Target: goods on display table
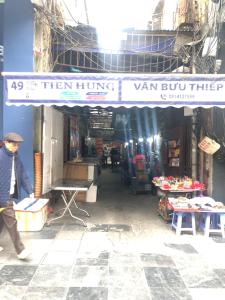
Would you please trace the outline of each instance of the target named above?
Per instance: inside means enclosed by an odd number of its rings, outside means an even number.
[[[171,223],[172,229],[176,229],[176,234],[179,235],[183,232],[191,232],[195,236],[197,229],[204,232],[205,237],[209,237],[211,233],[221,234],[224,239],[225,237],[225,207],[223,203],[216,201],[210,197],[203,196],[193,197],[194,198],[189,199],[185,197],[179,197],[175,198],[169,197],[168,200],[173,210],[172,225]]]
[[[217,209],[223,209],[224,211],[225,207],[224,204],[221,202],[216,201],[212,198],[207,196],[194,197],[190,199],[185,197],[179,196],[181,197],[174,197],[176,198],[169,197],[168,199],[169,203],[173,208],[174,209],[178,210],[181,209],[183,210],[188,209],[199,211],[211,211]]]
[[[200,192],[200,193],[205,190],[205,188],[204,184],[196,180],[194,180],[186,176],[185,176],[181,178],[170,176],[166,177],[162,176],[158,177],[154,177],[152,181],[153,183],[157,188],[158,189],[157,194],[160,198],[158,208],[158,213],[162,216],[164,220],[169,221],[173,220],[172,219],[173,208],[172,207],[168,200],[169,196],[173,197],[182,196],[183,196],[191,198],[196,192]]]

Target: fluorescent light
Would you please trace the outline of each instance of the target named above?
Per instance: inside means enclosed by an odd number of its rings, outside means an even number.
[[[147,140],[147,142],[151,144],[152,142],[153,144],[153,138],[152,137],[148,137]]]

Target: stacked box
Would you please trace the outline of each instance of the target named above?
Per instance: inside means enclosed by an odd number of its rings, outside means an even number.
[[[47,206],[49,199],[39,198],[40,199],[34,198],[26,198],[14,206],[15,213],[17,221],[17,225],[18,231],[40,231],[43,227],[47,220]]]
[[[144,171],[145,169],[145,160],[137,160],[136,163],[136,170],[139,171]]]
[[[86,198],[86,202],[96,202],[97,196],[97,186],[93,184],[92,184],[89,189],[88,189]]]

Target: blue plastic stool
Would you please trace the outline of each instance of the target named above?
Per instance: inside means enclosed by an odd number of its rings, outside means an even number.
[[[194,236],[195,234],[196,236],[196,229],[195,214],[194,212],[174,211],[173,213],[172,222],[171,226],[176,230],[176,235],[180,235],[182,231],[188,232],[192,232]]]
[[[204,212],[203,215],[204,233],[205,237],[209,237],[210,233],[221,233],[222,237],[225,238],[225,233],[224,229],[225,223],[225,215],[224,213],[216,212],[208,211],[210,212]]]

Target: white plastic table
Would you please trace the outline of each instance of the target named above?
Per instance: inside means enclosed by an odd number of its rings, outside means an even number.
[[[89,213],[85,210],[80,208],[77,204],[76,202],[76,198],[79,192],[82,191],[88,191],[93,181],[76,180],[66,179],[60,179],[55,182],[52,186],[52,190],[57,190],[61,191],[61,196],[63,200],[65,206],[61,209],[62,213],[58,216],[47,221],[47,225],[48,225],[53,221],[63,218],[63,217],[67,211],[68,211],[71,217],[81,222],[85,227],[87,226],[86,222],[82,219],[74,215],[71,210],[71,206],[74,204],[76,208],[80,211],[84,212],[86,216],[90,217]]]

